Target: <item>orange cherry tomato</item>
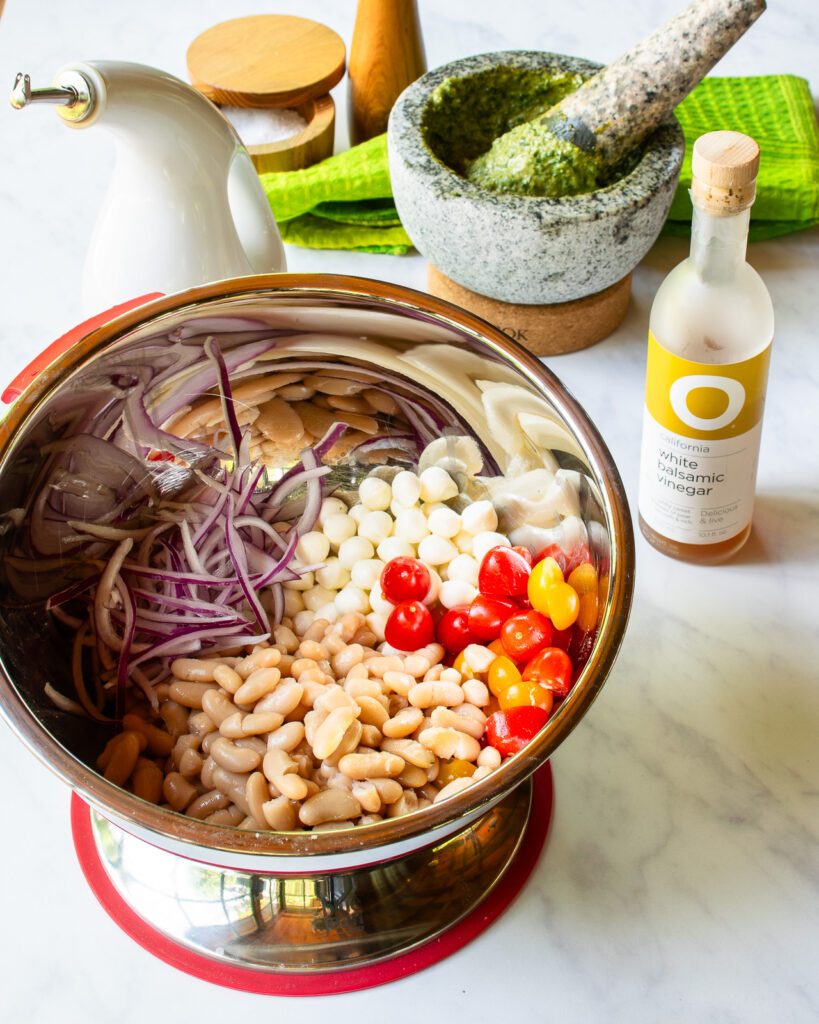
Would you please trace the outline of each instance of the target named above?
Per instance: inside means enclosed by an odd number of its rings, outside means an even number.
[[[533,608],[543,614],[549,614],[548,593],[555,584],[563,584],[563,573],[554,558],[548,556],[535,564],[529,576],[527,587],[527,596]]]
[[[513,707],[528,706],[539,707],[549,713],[553,707],[554,696],[552,692],[539,684],[531,680],[521,680],[521,682],[512,684],[505,689],[499,696],[499,706],[502,711],[506,711]]]
[[[563,697],[567,695],[571,686],[572,674],[572,661],[566,652],[556,647],[550,647],[538,653],[525,667],[522,674],[523,681],[532,681],[552,691],[557,697]]]
[[[468,664],[465,657],[465,652],[461,651],[454,660],[453,667],[461,674],[462,678],[474,678],[474,673]]]
[[[488,668],[488,687],[492,693],[499,697],[504,690],[511,685],[520,682],[522,677],[518,668],[511,659],[504,655],[495,658]]]
[[[440,787],[442,787],[457,778],[469,777],[476,771],[476,765],[465,760],[456,758],[442,763],[435,783]]]
[[[574,589],[568,583],[555,583],[547,590],[546,599],[549,616],[555,628],[561,630],[566,629],[574,624],[578,617],[580,605],[580,599]]]
[[[506,655],[507,653],[500,638],[500,636],[487,645],[489,650],[499,656]]]

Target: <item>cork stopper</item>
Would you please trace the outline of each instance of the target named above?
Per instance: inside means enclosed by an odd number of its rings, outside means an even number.
[[[694,144],[692,162],[692,200],[699,207],[717,216],[730,216],[747,208],[753,203],[755,196],[755,184],[759,166],[759,146],[753,138],[734,131],[715,131],[699,137]]]

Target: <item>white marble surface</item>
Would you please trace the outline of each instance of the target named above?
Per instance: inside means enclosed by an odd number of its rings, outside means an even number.
[[[751,258],[770,286],[777,314],[777,333],[761,459],[754,535],[733,565],[703,570],[666,560],[638,539],[638,583],[629,631],[617,667],[587,719],[553,758],[558,800],[553,835],[534,876],[513,909],[470,947],[421,975],[371,992],[318,1000],[277,1000],[224,991],[177,973],[133,945],[103,914],[80,876],[69,838],[68,793],[5,729],[0,729],[0,769],[3,785],[0,1017],[4,1024],[199,1021],[269,1015],[303,1021],[323,1014],[345,1023],[383,1016],[391,1021],[532,1019],[570,1022],[807,1022],[819,1019],[816,937],[819,932],[819,693],[817,689],[819,574],[819,351],[817,347],[819,230],[751,247]],[[0,376],[5,382],[49,341],[79,320],[78,283],[91,220],[112,162],[107,138],[65,131],[46,110],[14,113],[0,106],[0,236],[4,244]],[[144,61],[184,75],[184,46],[201,29],[227,16],[271,9],[259,0],[228,7],[214,0],[73,1],[9,0],[0,22],[0,63],[6,89],[18,67],[44,83],[63,61],[98,56]],[[523,0],[420,0],[429,65],[489,49],[536,47],[610,60],[677,8],[677,0],[532,4]],[[662,277],[685,253],[681,242],[662,241],[638,270],[629,318],[614,337],[590,351],[551,361],[602,430],[635,502],[646,328],[650,301]],[[779,0],[720,66],[721,73],[791,72],[815,76],[819,30],[814,0]],[[423,287],[423,260],[289,250],[290,269],[350,272]],[[323,19],[350,40],[353,0],[279,1],[275,8]]]

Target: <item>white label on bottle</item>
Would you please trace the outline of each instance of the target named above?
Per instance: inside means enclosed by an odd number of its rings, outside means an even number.
[[[659,534],[677,542],[702,545],[721,542],[735,536],[746,527],[752,518],[757,462],[761,432],[761,421],[745,434],[725,440],[695,441],[663,428],[646,409],[644,414],[639,503],[639,511],[644,521]]]

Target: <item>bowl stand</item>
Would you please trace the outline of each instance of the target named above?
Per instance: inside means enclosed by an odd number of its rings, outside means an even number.
[[[116,826],[73,795],[72,830],[80,865],[93,892],[114,921],[147,951],[182,971],[223,986],[264,994],[319,995],[364,989],[412,974],[450,955],[486,929],[515,899],[535,866],[550,827],[553,801],[551,772],[548,762],[534,776],[457,834],[398,859],[342,872],[306,875],[248,873],[204,864],[155,847]]]

